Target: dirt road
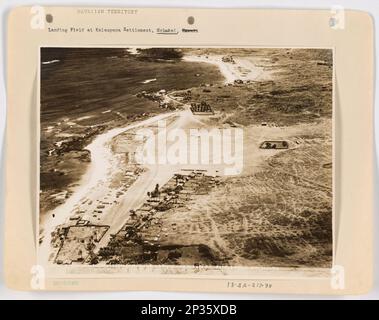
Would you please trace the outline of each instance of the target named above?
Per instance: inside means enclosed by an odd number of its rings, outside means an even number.
[[[123,197],[119,204],[112,207],[106,214],[100,223],[110,225],[110,228],[101,240],[96,246],[96,251],[100,248],[105,246],[109,241],[111,235],[119,231],[121,227],[125,224],[130,215],[130,210],[135,210],[143,204],[147,197],[147,192],[154,190],[156,184],[163,185],[177,172],[184,166],[180,165],[173,165],[169,164],[163,165],[156,164],[146,166],[146,170],[128,190]],[[201,123],[194,117],[188,106],[183,110],[175,113],[175,120],[168,124],[167,130],[171,130],[179,128],[193,127],[193,123]]]
[[[161,120],[173,117],[176,113],[169,113],[156,116],[132,125],[127,126],[123,128],[117,128],[110,130],[105,133],[100,135],[89,145],[85,149],[91,150],[91,163],[87,172],[81,180],[77,188],[65,203],[51,211],[41,225],[42,233],[39,237],[43,239],[38,249],[38,257],[41,262],[48,262],[51,250],[51,233],[60,225],[66,222],[71,216],[75,214],[76,209],[86,197],[90,201],[94,201],[99,197],[106,195],[108,191],[107,185],[110,180],[115,162],[110,146],[110,141],[116,136],[129,130],[153,124]]]
[[[110,239],[111,235],[117,233],[129,217],[131,209],[135,210],[143,204],[147,197],[147,192],[153,190],[156,184],[163,185],[177,172],[183,169],[209,169],[208,165],[197,164],[179,165],[166,164],[162,165],[146,165],[145,170],[116,202],[116,195],[110,186],[114,176],[120,169],[121,163],[111,149],[111,142],[113,138],[125,132],[140,128],[147,128],[162,120],[170,120],[166,129],[170,130],[177,129],[191,129],[204,127],[201,117],[193,115],[189,105],[182,104],[183,109],[175,112],[159,115],[126,127],[113,129],[97,137],[91,144],[86,147],[91,153],[91,163],[87,172],[72,195],[66,202],[49,213],[48,218],[44,221],[42,226],[43,232],[41,236],[43,240],[39,248],[39,258],[42,264],[52,260],[50,256],[51,251],[51,234],[58,226],[67,222],[69,218],[82,211],[82,219],[89,220],[96,206],[96,200],[105,199],[109,204],[96,219],[95,223],[99,225],[106,225],[111,226],[101,240],[96,245],[95,251],[102,247],[106,246]],[[216,64],[224,75],[227,82],[231,82],[242,77],[252,79],[260,75],[262,70],[250,62],[239,58],[235,64],[223,62],[221,56],[208,57],[210,58],[184,57],[189,61],[206,62]],[[220,167],[214,166],[216,172],[224,169],[224,164]],[[167,95],[168,100],[178,101],[171,96]],[[88,202],[94,205],[88,206]]]

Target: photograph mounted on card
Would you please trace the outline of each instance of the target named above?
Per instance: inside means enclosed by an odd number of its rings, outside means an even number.
[[[5,269],[9,287],[25,290],[169,290],[193,291],[346,294],[368,290],[372,280],[372,129],[373,43],[371,18],[365,13],[334,8],[320,11],[210,9],[22,7],[10,11],[8,25],[8,89]],[[235,27],[231,29],[221,22],[227,18]],[[361,63],[359,67],[348,62],[352,57]],[[364,158],[365,167],[356,165]]]

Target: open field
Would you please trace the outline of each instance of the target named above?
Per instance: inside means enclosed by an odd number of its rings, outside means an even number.
[[[252,127],[245,129],[250,133],[245,135],[251,151],[244,159],[249,165],[244,166],[243,174],[237,177],[224,177],[216,178],[204,176],[203,181],[199,178],[185,183],[183,188],[176,192],[174,198],[165,201],[166,190],[175,190],[178,183],[174,177],[161,188],[163,194],[152,203],[147,203],[136,211],[136,218],[129,220],[126,224],[110,243],[107,249],[100,252],[100,259],[109,263],[134,264],[138,263],[165,264],[193,264],[206,265],[299,267],[304,266],[330,267],[332,247],[332,221],[331,136],[320,137],[316,132],[329,127],[330,123],[326,121],[311,126],[297,125],[286,131],[280,135],[276,132],[275,137],[285,138],[291,144],[288,150],[259,150],[259,140],[255,140],[257,130],[270,136],[279,129]],[[126,246],[140,248],[132,256],[122,249]]]
[[[98,50],[47,51],[43,59],[60,62],[43,65],[41,128],[41,239],[43,260],[63,264],[144,264],[276,267],[309,267],[326,268],[331,266],[333,250],[332,126],[333,70],[332,51],[324,49],[161,49],[153,48],[134,52],[115,50],[100,54]],[[243,162],[241,170],[235,175],[224,175],[229,163],[137,163],[135,156],[140,147],[159,139],[154,152],[159,156],[163,144],[159,140],[163,120],[168,132],[178,130],[186,137],[191,137],[192,130],[243,132],[243,154],[234,156]],[[192,150],[187,140],[170,142],[164,147],[169,149],[174,146],[184,151],[188,160]],[[152,135],[149,139],[139,139],[141,130],[149,130]],[[211,159],[219,152],[217,147],[210,150]],[[62,112],[61,104],[69,106]]]

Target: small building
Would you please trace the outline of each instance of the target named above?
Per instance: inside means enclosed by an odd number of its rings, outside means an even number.
[[[271,140],[273,141],[265,141],[261,143],[260,148],[261,149],[288,149],[289,147],[289,145],[287,141],[281,140],[276,140],[278,141]]]

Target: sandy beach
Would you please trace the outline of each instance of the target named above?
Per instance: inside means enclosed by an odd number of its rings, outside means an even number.
[[[61,151],[49,151],[49,156],[55,156],[64,169],[66,150],[81,159],[85,172],[69,193],[63,193],[62,203],[49,211],[40,221],[39,260],[41,264],[155,264],[265,266],[307,266],[324,267],[330,263],[331,207],[331,125],[329,104],[330,82],[324,81],[331,72],[327,62],[318,63],[318,52],[313,60],[300,53],[277,49],[250,54],[244,49],[223,55],[197,49],[183,53],[168,49],[169,58],[163,67],[178,68],[177,63],[188,72],[187,77],[196,84],[190,87],[175,86],[175,78],[170,79],[171,90],[164,86],[164,73],[159,76],[152,73],[139,78],[135,93],[127,97],[138,106],[139,115],[125,115],[122,109],[115,109],[109,105],[90,115],[83,115],[48,125],[46,132],[51,135],[63,123],[71,130],[78,130],[75,135],[59,131],[55,136],[61,139],[55,144]],[[231,162],[215,162],[137,163],[132,160],[139,148],[154,142],[154,153],[157,159],[174,146],[189,159],[194,147],[188,141],[202,142],[199,131],[206,136],[212,131],[240,133],[241,152],[234,151],[234,161],[241,162],[241,167],[232,174],[226,174]],[[81,149],[71,150],[65,139],[81,136],[81,121],[88,122],[94,135],[92,141]],[[210,158],[225,157],[225,146],[217,145],[218,138],[212,138],[212,147],[205,145]],[[178,130],[187,140],[160,140],[159,124],[166,123],[165,129],[169,134]],[[160,49],[152,49],[152,57],[148,56],[148,68],[162,61]],[[316,78],[299,72],[299,65],[320,73],[320,77]],[[145,59],[145,52],[132,49],[132,59]],[[148,105],[160,108],[160,112],[149,113],[143,112]],[[152,137],[141,139],[141,129],[152,132]],[[114,102],[119,106],[125,103],[122,96]],[[326,101],[326,109],[319,105],[320,101]],[[118,123],[113,129],[111,123]]]
[[[269,71],[266,70],[262,67],[256,65],[261,61],[258,59],[253,63],[253,58],[239,57],[234,57],[233,59],[234,63],[226,62],[222,60],[223,56],[211,55],[213,56],[197,56],[193,55],[191,56],[185,56],[182,60],[190,62],[195,62],[208,63],[217,66],[222,74],[225,78],[225,84],[232,83],[236,80],[250,81],[269,80],[271,79],[271,75]]]
[[[94,195],[99,196],[107,193],[106,187],[110,180],[112,173],[112,168],[115,163],[115,159],[110,149],[110,141],[116,136],[122,133],[139,127],[148,126],[155,123],[160,120],[172,117],[174,113],[169,113],[156,116],[132,125],[122,128],[116,128],[109,131],[98,136],[91,144],[86,147],[91,153],[91,162],[90,166],[74,192],[66,202],[52,211],[42,223],[43,232],[40,236],[43,240],[39,248],[39,257],[41,261],[45,263],[49,260],[49,256],[51,240],[51,233],[60,225],[66,222],[71,216],[75,214],[75,208],[82,202],[84,198],[95,200]]]

